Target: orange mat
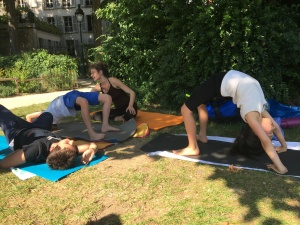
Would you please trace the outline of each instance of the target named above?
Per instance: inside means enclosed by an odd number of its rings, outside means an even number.
[[[148,124],[149,129],[155,130],[159,130],[167,127],[181,124],[183,121],[183,117],[169,114],[165,114],[152,112],[149,112],[138,110],[138,113],[136,118],[135,119],[137,124],[146,123]],[[102,110],[98,110],[98,111],[91,112],[90,114],[91,118],[95,112],[98,112]]]
[[[165,114],[159,113],[149,112],[138,110],[138,113],[136,119],[137,124],[142,123],[147,123],[149,128],[149,129],[156,130],[158,130],[167,127],[181,124],[183,121],[183,117],[169,114]]]

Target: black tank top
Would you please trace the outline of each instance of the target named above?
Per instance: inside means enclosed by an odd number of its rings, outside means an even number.
[[[130,100],[130,96],[125,92],[121,89],[115,88],[110,82],[108,78],[107,79],[110,85],[110,87],[107,93],[109,95],[112,97],[112,101],[114,104],[116,109],[122,108],[123,107],[128,106]]]

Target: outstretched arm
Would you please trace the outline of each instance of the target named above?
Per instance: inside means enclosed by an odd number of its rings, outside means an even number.
[[[12,167],[18,166],[24,164],[26,162],[23,150],[22,149],[18,149],[7,156],[2,160],[0,162],[0,168],[3,169],[8,169]]]
[[[275,164],[270,164],[273,166],[268,166],[268,168],[272,169],[276,172],[282,174],[286,173],[288,171],[281,161],[270,139],[264,130],[261,125],[261,119],[259,113],[254,111],[246,114],[245,118],[255,134],[257,135],[261,142],[262,146],[266,153],[272,161]]]

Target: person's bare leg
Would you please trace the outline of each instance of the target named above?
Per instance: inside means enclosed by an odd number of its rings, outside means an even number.
[[[102,112],[102,125],[101,130],[102,132],[115,131],[119,131],[119,129],[114,127],[110,126],[108,120],[109,120],[109,116],[111,107],[112,100],[110,95],[104,94],[99,94],[98,99],[99,102],[103,103]]]
[[[197,108],[198,110],[199,119],[200,127],[199,136],[196,138],[200,141],[204,143],[207,143],[208,141],[206,132],[207,130],[208,117],[208,113],[207,110],[206,105],[202,104]]]
[[[188,140],[189,143],[187,147],[179,150],[173,150],[173,153],[180,155],[199,155],[200,153],[200,151],[197,143],[196,134],[196,123],[193,114],[193,112],[189,110],[185,104],[181,107],[181,112],[183,117],[186,131],[187,132]]]
[[[79,97],[78,96],[75,103],[81,107],[81,112],[82,118],[88,130],[89,136],[90,136],[90,140],[92,140],[94,141],[103,139],[105,135],[101,133],[96,133],[93,129],[90,117],[89,110],[89,106],[88,102],[85,98]]]

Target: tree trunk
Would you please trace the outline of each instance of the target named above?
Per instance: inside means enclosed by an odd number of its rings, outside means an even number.
[[[8,20],[8,24],[9,42],[9,55],[13,55],[19,53],[18,42],[18,20],[15,7],[15,1],[13,0],[4,0],[4,7],[7,14]]]
[[[92,16],[93,22],[93,32],[95,41],[95,45],[98,46],[102,43],[101,42],[98,38],[99,38],[101,34],[102,36],[102,27],[101,20],[97,18],[95,14],[96,10],[100,8],[100,2],[99,0],[97,1],[93,1],[92,4],[93,18]]]

